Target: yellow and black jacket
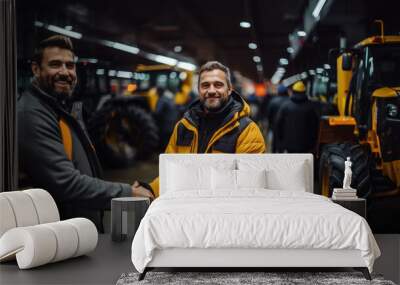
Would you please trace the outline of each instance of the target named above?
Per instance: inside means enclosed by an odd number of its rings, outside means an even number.
[[[181,120],[176,124],[165,153],[261,153],[265,152],[265,142],[258,125],[249,118],[250,111],[250,107],[239,94],[232,92],[229,100],[223,109],[216,114],[205,114],[199,100],[193,102]],[[159,196],[159,182],[158,177],[149,184],[156,195]]]
[[[31,84],[29,89],[22,94],[17,103],[19,164],[20,170],[27,174],[30,186],[42,188],[48,191],[56,201],[62,219],[77,217],[85,217],[91,219],[101,230],[101,210],[105,209],[110,207],[110,200],[115,197],[126,196],[131,196],[131,186],[128,184],[108,182],[101,179],[101,168],[94,149],[84,129],[83,122],[72,116],[58,100]]]

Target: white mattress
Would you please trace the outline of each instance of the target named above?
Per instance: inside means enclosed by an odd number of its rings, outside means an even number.
[[[363,260],[371,272],[374,261],[380,254],[379,248],[365,219],[321,196],[305,192],[295,191],[284,191],[260,189],[248,189],[229,193],[222,191],[224,196],[220,197],[201,195],[196,190],[190,191],[166,193],[153,202],[142,221],[134,238],[132,246],[132,262],[138,271],[142,273],[147,264],[152,260],[155,249],[180,248],[196,248],[205,249],[209,248],[298,249],[333,249],[360,250]]]

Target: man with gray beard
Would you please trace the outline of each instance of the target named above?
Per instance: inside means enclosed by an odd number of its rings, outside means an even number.
[[[216,61],[211,61],[206,63],[200,68],[198,85],[199,99],[193,102],[181,120],[176,124],[165,153],[261,153],[265,152],[265,144],[264,139],[258,125],[249,118],[250,112],[250,107],[240,95],[233,90],[231,81],[229,68]],[[135,189],[141,190],[148,189],[152,191],[156,197],[159,195],[159,180],[157,177],[149,184],[142,182],[135,181],[134,185]]]

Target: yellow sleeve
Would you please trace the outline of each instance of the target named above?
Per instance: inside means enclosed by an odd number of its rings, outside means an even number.
[[[168,144],[166,148],[165,153],[176,153],[176,149],[177,133],[177,128],[180,122],[178,122],[175,126],[174,130],[171,136]],[[149,183],[156,197],[160,196],[159,195],[159,177],[157,177],[150,183]]]
[[[157,177],[150,183],[149,184],[151,187],[154,193],[155,197],[158,197],[159,195],[159,177]]]
[[[236,145],[236,153],[264,153],[266,149],[266,145],[262,134],[261,131],[258,126],[255,122],[251,122],[242,132],[238,138]]]

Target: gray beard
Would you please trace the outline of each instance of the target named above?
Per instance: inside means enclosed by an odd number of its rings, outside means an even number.
[[[215,113],[219,111],[224,108],[224,107],[227,103],[229,98],[228,96],[226,99],[220,101],[221,103],[219,107],[213,108],[208,108],[203,100],[202,105],[203,109],[207,111],[208,112]]]

